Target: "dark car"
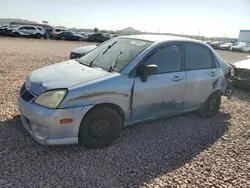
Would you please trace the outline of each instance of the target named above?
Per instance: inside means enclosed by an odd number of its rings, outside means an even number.
[[[76,34],[70,31],[65,31],[55,36],[55,39],[61,40],[65,40],[78,41],[83,41],[84,39],[82,35]]]
[[[110,37],[109,36],[105,36],[100,33],[93,33],[95,34],[91,34],[88,38],[87,40],[91,42],[104,42],[110,39]]]
[[[250,89],[250,57],[249,55],[247,60],[240,61],[233,64],[235,72],[235,77],[234,84],[240,88],[246,89]]]

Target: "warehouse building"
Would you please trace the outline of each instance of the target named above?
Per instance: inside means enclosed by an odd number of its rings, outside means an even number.
[[[238,41],[243,42],[250,42],[250,30],[240,30]]]

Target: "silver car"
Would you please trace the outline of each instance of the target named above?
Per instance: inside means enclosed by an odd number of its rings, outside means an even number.
[[[18,100],[22,123],[33,138],[40,143],[48,145],[57,144],[71,144],[80,143],[89,148],[102,148],[108,146],[120,135],[122,128],[134,124],[162,117],[171,116],[195,110],[201,116],[205,118],[214,117],[219,110],[222,95],[230,96],[233,90],[230,78],[233,74],[232,67],[224,63],[217,53],[209,46],[199,41],[179,37],[159,35],[137,35],[135,36],[119,37],[113,38],[91,51],[80,59],[72,60],[52,65],[33,71],[22,86]]]

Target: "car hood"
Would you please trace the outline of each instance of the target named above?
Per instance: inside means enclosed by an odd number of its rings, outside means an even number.
[[[236,63],[232,64],[237,68],[244,69],[249,69],[250,71],[250,59],[248,59],[246,60],[240,61]]]
[[[68,61],[51,65],[38,69],[32,72],[26,81],[26,87],[31,90],[34,94],[39,95],[44,92],[48,90],[64,88],[68,88],[79,84],[95,80],[104,77],[114,73],[107,72],[99,68],[92,68],[81,64],[74,60],[70,60]]]
[[[81,54],[86,54],[90,51],[98,47],[95,45],[91,45],[89,46],[85,46],[77,48],[71,51],[74,53]]]

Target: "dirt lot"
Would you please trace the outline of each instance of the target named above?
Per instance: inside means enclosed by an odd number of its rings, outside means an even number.
[[[77,145],[67,146],[43,146],[38,144],[29,136],[21,125],[16,104],[16,99],[20,86],[31,71],[40,67],[68,59],[70,50],[78,46],[87,45],[87,43],[81,42],[48,41],[28,39],[0,38],[0,104],[0,187],[105,187],[183,187],[250,187],[250,116],[249,112],[250,97],[248,92],[236,91],[232,100],[223,99],[222,106],[219,114],[211,119],[203,120],[194,114],[190,114],[140,125],[125,129],[120,137],[111,147],[101,150],[88,150]],[[246,58],[246,54],[219,51],[220,55],[228,62],[235,62]]]

